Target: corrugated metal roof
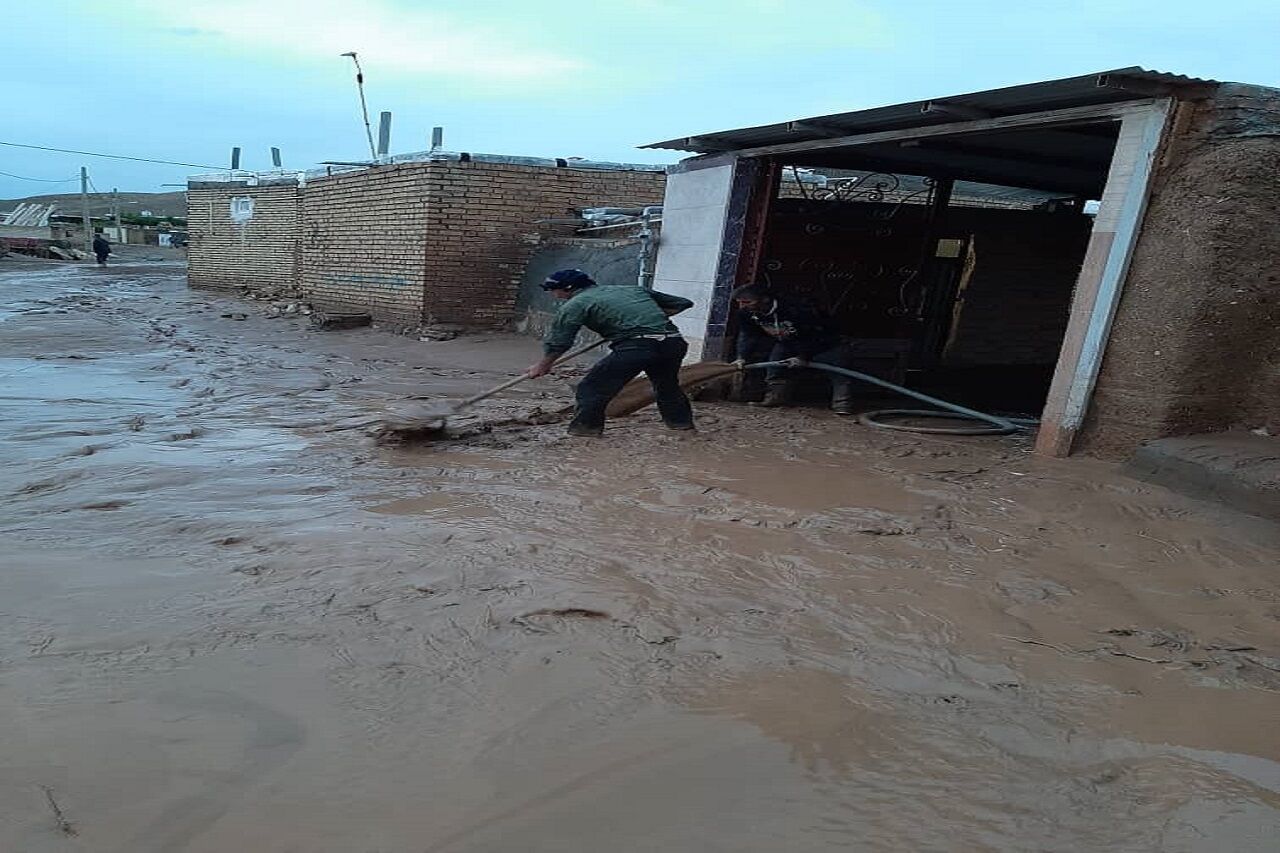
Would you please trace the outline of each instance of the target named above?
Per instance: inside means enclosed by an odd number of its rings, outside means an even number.
[[[795,143],[808,140],[949,123],[968,118],[990,117],[1135,100],[1176,91],[1193,91],[1219,85],[1217,81],[1146,69],[1136,66],[1074,77],[823,116],[768,125],[715,132],[654,143],[642,147],[707,153]]]

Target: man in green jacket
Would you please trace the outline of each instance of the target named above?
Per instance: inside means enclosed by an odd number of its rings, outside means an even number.
[[[631,286],[600,286],[583,271],[572,269],[554,272],[541,287],[563,303],[544,339],[544,357],[527,371],[534,378],[547,374],[558,357],[571,348],[581,328],[586,327],[609,341],[612,352],[596,364],[576,387],[576,410],[567,430],[574,436],[600,436],[603,432],[607,405],[627,383],[644,371],[652,383],[660,415],[669,428],[688,431],[694,428],[691,404],[679,384],[679,370],[688,347],[678,330],[668,318],[693,306],[689,299]]]

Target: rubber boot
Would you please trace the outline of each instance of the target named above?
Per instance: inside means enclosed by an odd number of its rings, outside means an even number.
[[[603,435],[603,426],[596,427],[585,424],[575,418],[568,423],[567,432],[570,436],[585,437],[599,437]]]
[[[832,381],[832,394],[831,409],[835,414],[845,416],[854,414],[852,384],[847,381]]]
[[[761,407],[783,407],[789,405],[791,394],[791,388],[789,380],[771,380],[767,382],[764,398],[757,405]]]

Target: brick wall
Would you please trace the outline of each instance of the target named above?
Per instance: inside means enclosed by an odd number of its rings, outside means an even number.
[[[369,312],[378,320],[409,324],[419,323],[423,315],[423,288],[425,256],[430,247],[428,219],[433,163],[413,163],[346,173],[311,181],[304,189],[299,277],[301,290],[318,308]]]
[[[946,364],[958,366],[1005,364],[1046,365],[1056,364],[1069,316],[1071,300],[1092,227],[1092,218],[1077,214],[968,208],[951,208],[941,227],[941,238],[972,238],[975,263],[946,355]]]
[[[302,192],[299,232],[298,282],[303,294],[321,308],[370,312],[378,320],[412,324],[427,320],[489,326],[513,320],[520,279],[531,255],[554,228],[536,224],[539,219],[562,217],[572,208],[609,205],[640,206],[661,203],[666,176],[660,172],[585,169],[476,161],[438,161],[380,167],[313,180]]]
[[[299,223],[299,189],[294,183],[248,187],[242,184],[192,184],[188,191],[188,281],[193,287],[242,288],[266,294],[292,290],[296,285]],[[238,220],[232,217],[232,203],[235,198],[252,199],[252,215]]]
[[[425,286],[425,313],[434,320],[471,324],[498,324],[513,318],[520,281],[526,265],[546,229],[535,224],[536,220],[565,215],[569,209],[592,206],[641,206],[662,204],[666,176],[659,172],[562,168],[500,163],[451,161],[432,164],[431,187],[433,202],[429,215]]]

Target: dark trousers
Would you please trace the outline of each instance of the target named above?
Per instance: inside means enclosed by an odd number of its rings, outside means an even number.
[[[96,253],[95,252],[98,265],[103,265],[105,267],[109,253],[105,252],[100,252]]]
[[[678,336],[661,340],[638,338],[628,339],[611,344],[612,352],[596,364],[579,383],[576,390],[576,410],[570,426],[585,430],[603,430],[607,405],[626,384],[642,372],[646,374],[653,386],[657,406],[664,422],[677,427],[690,426],[693,421],[692,408],[688,398],[679,385],[679,370],[688,348],[687,342]]]

